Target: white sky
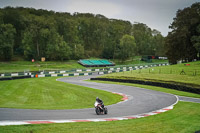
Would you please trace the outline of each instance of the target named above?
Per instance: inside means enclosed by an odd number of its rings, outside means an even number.
[[[5,6],[20,7],[30,7],[38,9],[43,9],[52,10],[58,12],[64,12],[75,13],[73,12],[87,13],[100,14],[105,16],[109,18],[112,18],[126,20],[130,21],[131,23],[138,22],[146,24],[153,29],[156,29],[162,33],[162,35],[166,36],[169,30],[169,25],[173,22],[173,18],[176,16],[176,12],[178,9],[182,9],[191,5],[196,2],[200,2],[200,0],[0,0],[0,8],[7,7]]]

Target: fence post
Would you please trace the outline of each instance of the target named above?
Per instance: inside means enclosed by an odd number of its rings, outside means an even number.
[[[196,69],[193,73],[193,76],[196,76]]]
[[[181,70],[180,75],[186,75],[185,71],[182,69],[182,72]]]

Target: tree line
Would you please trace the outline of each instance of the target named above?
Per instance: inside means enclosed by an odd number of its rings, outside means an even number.
[[[172,23],[169,27],[172,31],[168,33],[168,35],[165,42],[166,54],[167,55],[170,62],[174,64],[181,60],[186,62],[191,61],[193,61],[195,59],[200,59],[200,2],[192,4],[190,7],[187,7],[181,10],[178,10],[174,19]]]
[[[145,55],[164,56],[164,38],[158,30],[153,30],[143,23],[135,23],[133,24],[128,21],[107,18],[104,16],[99,14],[77,13],[72,14],[68,13],[49,11],[40,9],[38,10],[31,8],[27,8],[19,7],[15,8],[11,7],[6,7],[1,9],[0,10],[0,60],[8,61],[13,59],[16,56],[22,57],[26,60],[34,59],[39,61],[41,57],[45,57],[48,60],[63,60],[87,58],[94,57],[110,59],[120,59],[123,61],[137,55]]]

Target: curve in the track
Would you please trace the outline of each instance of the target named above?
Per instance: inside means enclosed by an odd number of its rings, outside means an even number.
[[[117,104],[107,106],[109,113],[106,115],[96,115],[94,109],[95,108],[83,109],[61,110],[47,110],[25,109],[18,109],[0,108],[0,125],[5,125],[6,120],[8,125],[9,121],[12,125],[17,123],[12,123],[21,121],[23,125],[24,124],[36,124],[38,120],[40,124],[41,123],[45,123],[64,122],[69,122],[94,121],[117,120],[118,117],[118,120],[132,118],[148,116],[149,114],[153,115],[174,108],[171,106],[177,103],[178,99],[176,96],[169,94],[146,89],[128,86],[112,84],[108,84],[92,82],[84,81],[85,80],[97,76],[96,74],[91,76],[68,77],[57,79],[59,81],[88,87],[96,89],[99,89],[112,92],[121,93],[129,97],[127,101],[121,102]]]

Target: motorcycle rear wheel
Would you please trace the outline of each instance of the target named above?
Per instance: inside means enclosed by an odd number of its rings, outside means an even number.
[[[104,110],[104,114],[107,114],[108,112],[107,108],[105,106]]]

